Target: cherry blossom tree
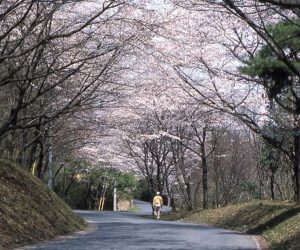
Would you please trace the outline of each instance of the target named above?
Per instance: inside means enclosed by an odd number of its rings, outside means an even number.
[[[191,25],[189,40],[197,36],[201,38],[200,42],[189,56],[189,61],[175,64],[175,69],[184,84],[184,88],[201,103],[237,117],[244,122],[247,126],[260,135],[269,143],[278,148],[293,162],[294,170],[295,199],[299,200],[299,176],[298,152],[297,125],[290,129],[290,133],[294,134],[295,142],[292,151],[284,146],[280,140],[264,130],[264,121],[277,119],[273,114],[269,113],[267,105],[275,101],[279,106],[283,106],[279,99],[283,96],[288,87],[274,83],[279,92],[272,96],[268,95],[273,87],[268,86],[260,79],[242,74],[239,70],[240,66],[246,63],[245,59],[254,57],[263,46],[267,46],[272,51],[273,55],[289,69],[292,75],[299,76],[299,69],[294,63],[288,52],[269,27],[279,22],[286,22],[296,26],[298,14],[297,10],[292,8],[286,9],[267,3],[248,1],[237,2],[233,1],[172,1],[179,6],[183,7],[188,13],[192,12],[196,20],[203,25]],[[298,98],[296,93],[293,104],[285,103],[286,116],[292,118],[297,112],[297,102]],[[297,88],[297,80],[291,88]],[[204,25],[208,20],[211,20],[209,25]],[[216,61],[216,52],[219,56]],[[267,97],[270,102],[263,99]],[[297,124],[296,120],[292,124]]]
[[[132,60],[137,47],[143,45],[149,38],[154,29],[155,23],[148,10],[128,1],[71,1],[63,2],[41,1],[33,2],[24,0],[13,3],[8,1],[4,2],[1,7],[3,12],[1,19],[3,26],[1,52],[2,74],[0,87],[2,120],[0,126],[0,137],[4,155],[18,159],[20,163],[30,169],[36,168],[39,177],[47,168],[48,159],[52,158],[53,152],[70,147],[65,153],[76,152],[78,148],[88,145],[95,145],[99,143],[99,138],[104,135],[102,131],[105,121],[101,116],[99,109],[108,109],[109,105],[117,105],[116,100],[120,98],[126,85],[123,75],[129,66],[127,61]]]

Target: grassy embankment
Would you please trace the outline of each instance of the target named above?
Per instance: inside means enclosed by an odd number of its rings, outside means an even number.
[[[139,208],[140,207],[134,206],[130,208],[126,211],[136,213],[137,212],[141,212],[141,209]]]
[[[5,161],[0,161],[0,249],[6,249],[32,242],[54,238],[56,236],[70,233],[82,229],[86,226],[83,220],[72,212],[72,210],[40,181],[36,178],[25,172],[13,164]]]
[[[263,249],[274,249],[278,250],[293,249],[300,249],[300,206],[292,203],[264,201],[255,201],[236,205],[230,205],[224,208],[212,209],[196,212],[180,212],[172,213],[168,215],[164,215],[164,218],[170,220],[178,220],[195,223],[201,223],[218,226],[244,232],[250,234],[262,236],[266,239],[262,241],[262,245]]]

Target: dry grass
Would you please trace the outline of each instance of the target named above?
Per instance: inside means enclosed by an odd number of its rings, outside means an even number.
[[[235,205],[230,205],[224,208],[212,209],[187,214],[180,217],[182,221],[197,223],[203,223],[227,228],[237,230],[251,234],[263,236],[267,241],[270,248],[273,249],[283,250],[288,249],[300,249],[300,206],[293,203],[264,201],[256,201]],[[168,219],[174,217],[174,214],[169,214]]]
[[[6,161],[0,161],[0,248],[5,249],[40,240],[50,239],[58,235],[65,234],[81,229],[85,227],[85,223],[82,219],[75,215],[69,207],[52,192],[47,189],[44,184],[30,174],[26,173],[16,166]]]

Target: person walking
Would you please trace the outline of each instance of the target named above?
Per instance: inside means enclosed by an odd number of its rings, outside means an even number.
[[[160,219],[161,210],[163,205],[163,200],[160,194],[160,192],[157,192],[154,198],[153,199],[152,206],[153,204],[154,215],[158,218],[156,219]]]

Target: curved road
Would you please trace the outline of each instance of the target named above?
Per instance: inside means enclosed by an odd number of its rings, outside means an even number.
[[[89,229],[72,235],[61,237],[56,240],[24,247],[17,249],[30,249],[53,250],[63,249],[64,250],[70,249],[75,250],[94,250],[98,249],[109,250],[113,249],[124,250],[138,250],[162,249],[175,250],[179,249],[192,250],[235,250],[239,249],[248,250],[254,250],[259,249],[253,237],[235,232],[209,226],[157,220],[142,218],[140,214],[114,212],[76,211],[89,222]],[[150,205],[146,203],[135,203],[142,208],[142,213],[149,213],[151,209]]]
[[[133,202],[134,206],[135,206],[139,207],[140,211],[138,214],[142,214],[149,215],[153,212],[152,211],[151,203],[141,201],[137,200],[133,200]],[[171,207],[163,206],[162,211],[163,212],[169,212],[171,211]]]

